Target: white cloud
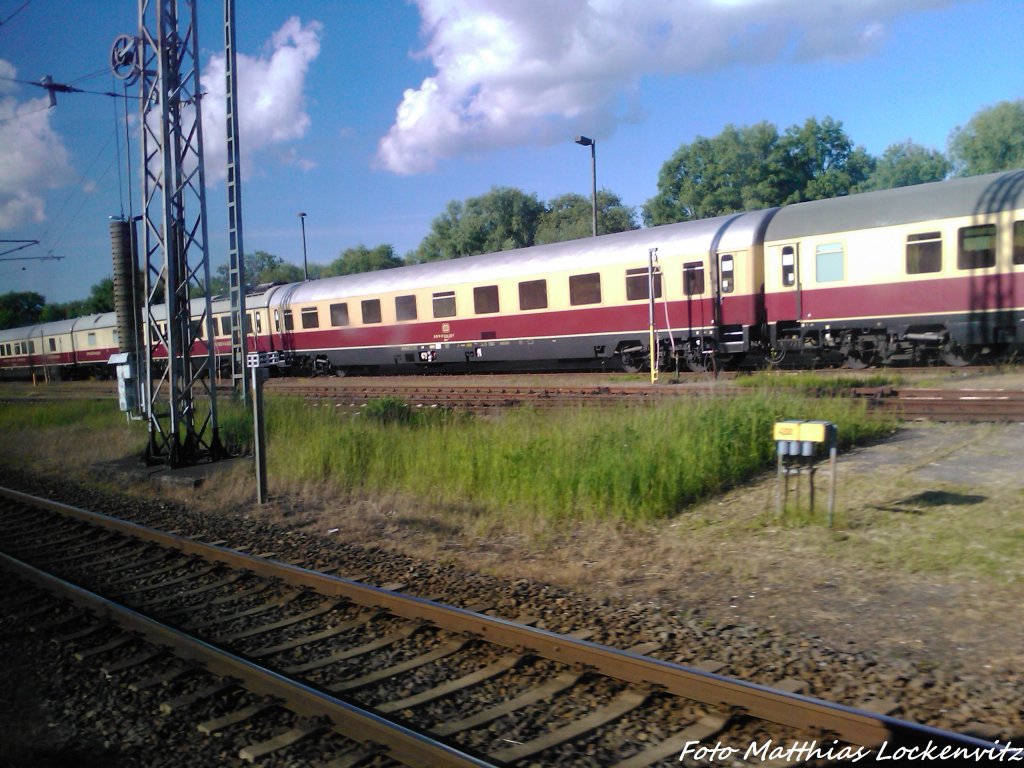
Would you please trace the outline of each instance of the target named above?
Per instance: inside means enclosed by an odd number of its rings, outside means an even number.
[[[404,93],[392,128],[378,143],[379,165],[401,175],[433,170],[439,160],[465,153],[533,143],[555,143],[569,134],[584,132],[607,135],[636,111],[636,91],[644,75],[690,73],[787,57],[810,60],[856,57],[872,49],[884,37],[886,22],[909,12],[948,5],[957,0],[635,0],[418,0],[427,56],[438,72]]]
[[[15,84],[0,80],[0,231],[9,231],[30,222],[41,222],[45,220],[44,190],[60,187],[73,182],[75,178],[69,162],[69,154],[61,139],[51,128],[47,96],[19,102],[13,94]],[[9,78],[16,78],[16,69],[9,63],[0,59],[0,75]]]
[[[298,17],[291,17],[276,31],[260,56],[252,57],[237,52],[239,141],[242,152],[242,171],[245,176],[252,175],[256,155],[264,149],[296,140],[304,136],[310,124],[310,118],[305,109],[305,80],[310,64],[319,56],[322,25],[314,20],[304,25]],[[212,57],[201,77],[202,87],[206,94],[202,101],[204,157],[207,182],[213,183],[226,177],[226,63],[224,54]],[[288,161],[302,168],[313,167],[309,160],[295,158],[294,152],[284,153]]]

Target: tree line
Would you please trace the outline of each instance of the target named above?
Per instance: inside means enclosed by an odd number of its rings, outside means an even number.
[[[638,209],[626,206],[618,195],[604,188],[597,193],[599,235],[677,222],[874,190],[892,188],[1024,167],[1024,100],[1002,102],[977,112],[965,126],[958,126],[949,134],[947,154],[909,140],[891,145],[877,158],[853,143],[839,120],[810,118],[783,131],[767,121],[744,127],[728,125],[715,137],[699,137],[680,146],[659,170],[656,194]],[[592,233],[592,200],[573,192],[543,202],[534,194],[507,187],[495,187],[483,195],[448,203],[417,248],[400,258],[391,245],[347,247],[331,264],[308,264],[310,279],[343,275],[582,238]],[[0,294],[0,329],[113,310],[113,284],[108,278],[93,286],[88,299],[51,305],[37,292]],[[303,270],[275,255],[258,250],[245,255],[246,282],[250,289],[265,283],[302,281]],[[211,279],[214,294],[227,295],[228,266],[220,265]]]

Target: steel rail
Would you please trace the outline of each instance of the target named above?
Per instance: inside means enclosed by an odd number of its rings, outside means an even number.
[[[308,717],[329,717],[339,734],[353,741],[386,746],[386,755],[405,765],[426,768],[441,766],[448,768],[493,768],[501,763],[485,761],[379,715],[258,665],[202,640],[191,636],[131,609],[0,552],[0,566],[15,574],[114,622],[127,631],[140,634],[154,644],[170,648],[177,657],[199,663],[211,673],[240,682],[248,691],[279,700],[295,714]]]
[[[150,541],[263,576],[282,579],[288,583],[309,587],[327,595],[342,597],[357,604],[385,609],[396,616],[430,623],[445,630],[481,636],[492,643],[570,665],[576,665],[619,680],[643,686],[757,718],[792,727],[826,732],[845,742],[873,748],[893,739],[900,744],[942,743],[964,748],[1002,750],[996,743],[804,695],[784,691],[613,648],[497,618],[290,565],[267,560],[158,531],[132,523],[0,487],[0,494],[21,502],[108,527],[143,540]]]

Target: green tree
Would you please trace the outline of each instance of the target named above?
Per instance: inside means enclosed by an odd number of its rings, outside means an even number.
[[[847,194],[866,179],[873,169],[875,160],[861,147],[855,147],[838,122],[827,116],[820,124],[815,118],[808,118],[803,125],[793,125],[781,137],[775,126],[767,122],[740,128],[730,125],[714,138],[699,137],[691,144],[683,144],[659,171],[658,194],[643,206],[643,218],[647,225],[664,224]]]
[[[259,272],[255,285],[278,282],[287,283],[302,282],[304,278],[304,273],[302,267],[281,260],[280,262]],[[315,277],[319,268],[314,265],[310,265],[308,271],[311,278]]]
[[[112,278],[107,277],[91,287],[90,296],[84,301],[83,314],[96,314],[114,311],[114,287]]]
[[[361,244],[355,247],[344,250],[338,258],[325,267],[320,276],[346,275],[394,268],[404,265],[404,261],[396,255],[392,246],[385,244],[380,245],[371,250]]]
[[[961,176],[977,175],[1024,167],[1024,100],[1001,102],[991,107],[978,111],[964,127],[959,126],[952,131],[949,140],[949,153],[955,175]]]
[[[575,193],[569,193],[560,196],[549,202],[540,218],[534,240],[535,244],[545,244],[587,237],[593,235],[593,204],[591,199]],[[610,191],[602,189],[597,193],[598,235],[637,229],[636,210],[621,203],[621,198]]]
[[[643,219],[646,224],[655,225],[705,218],[740,211],[772,206],[781,203],[777,189],[783,169],[778,164],[777,152],[779,137],[776,127],[766,121],[752,126],[738,128],[728,124],[719,135],[711,138],[698,136],[692,144],[683,144],[660,169],[657,184],[658,193],[643,205]]]
[[[46,303],[39,317],[39,323],[49,323],[68,319],[68,305],[59,303]]]
[[[535,194],[528,195],[517,189],[505,187],[495,187],[485,195],[468,199],[464,202],[450,201],[445,211],[432,222],[431,230],[412,256],[418,263],[525,247],[533,245],[536,231],[544,207]]]
[[[856,192],[896,188],[944,180],[950,172],[950,164],[947,158],[939,151],[927,148],[908,140],[901,143],[890,145],[876,162],[875,168],[867,180],[858,186]]]
[[[827,117],[820,123],[814,118],[808,118],[803,125],[790,127],[780,139],[773,159],[781,169],[781,184],[777,185],[783,204],[836,197],[848,194],[858,185],[864,182],[874,169],[874,160],[863,147],[854,147],[852,141],[843,130],[841,122]]]
[[[259,284],[278,281],[285,282],[298,282],[303,280],[303,269],[287,262],[275,255],[262,250],[245,254],[244,265],[246,290],[251,291]],[[211,278],[211,294],[227,296],[229,291],[229,264],[221,264]],[[311,278],[324,268],[319,265],[308,265]]]
[[[45,299],[42,295],[35,292],[11,292],[0,295],[0,330],[37,324],[45,305]]]

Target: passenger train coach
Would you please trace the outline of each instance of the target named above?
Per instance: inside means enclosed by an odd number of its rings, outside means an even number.
[[[962,363],[1017,351],[1024,343],[1024,170],[823,200],[517,250],[278,286],[247,296],[247,337],[250,350],[276,351],[286,368],[308,372],[549,369],[569,367],[618,367],[634,372],[648,364],[651,315],[657,328],[657,365],[702,370],[747,361],[846,361],[852,368],[900,361]],[[75,373],[95,372],[117,348],[116,318],[112,313],[0,332],[0,368],[25,373],[45,366]],[[227,300],[212,302],[215,352],[229,361],[231,327]]]

